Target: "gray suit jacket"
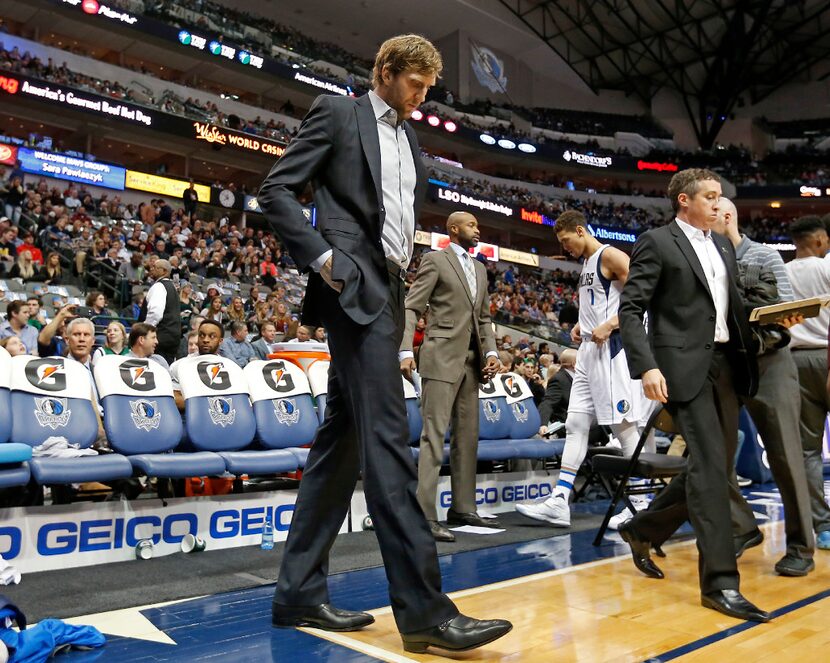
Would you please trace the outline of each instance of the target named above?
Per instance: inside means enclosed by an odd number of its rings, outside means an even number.
[[[379,316],[386,304],[389,293],[389,281],[381,234],[385,218],[381,182],[381,159],[377,123],[369,96],[355,98],[323,95],[317,98],[302,123],[299,132],[273,167],[259,190],[258,202],[266,218],[301,270],[308,271],[310,264],[329,249],[333,250],[333,278],[345,282],[338,301],[346,314],[358,324],[368,325]],[[315,272],[309,278],[303,312],[303,323],[318,325],[321,289],[330,287]],[[415,192],[415,220],[419,215],[420,205],[426,191],[426,172],[420,158],[417,136],[408,123],[404,124],[418,176]],[[316,230],[304,215],[298,199],[308,184],[312,184],[317,213]]]
[[[473,301],[463,267],[450,246],[442,250],[424,255],[414,281],[405,300],[406,324],[401,351],[411,351],[414,332],[418,320],[429,304],[430,310],[424,340],[419,353],[418,368],[421,378],[452,382],[458,380],[463,372],[471,337],[475,338],[481,362],[488,353],[497,351],[490,321],[486,269],[478,260],[474,260],[477,290],[475,301]]]

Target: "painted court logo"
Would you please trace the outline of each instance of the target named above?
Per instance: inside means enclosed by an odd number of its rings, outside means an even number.
[[[630,411],[631,407],[630,403],[624,399],[617,402],[616,407],[617,411],[622,414],[626,414]]]
[[[44,398],[35,398],[35,408],[34,413],[38,422],[41,427],[48,427],[54,430],[67,425],[72,411],[67,407],[67,398],[60,398],[46,397]]]
[[[295,399],[287,398],[274,401],[275,414],[279,423],[290,426],[298,423],[300,415],[300,411],[297,407]]]
[[[134,401],[130,401],[130,405],[132,413],[131,418],[136,427],[149,432],[152,429],[157,429],[160,424],[161,414],[157,406],[157,401],[139,400]]]
[[[230,400],[222,397],[208,397],[209,407],[208,407],[210,418],[214,424],[224,427],[233,424],[235,417],[235,410]]]

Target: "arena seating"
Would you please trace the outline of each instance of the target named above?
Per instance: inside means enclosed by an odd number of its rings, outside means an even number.
[[[32,457],[32,450],[30,446],[23,444],[16,444],[8,442],[11,432],[12,423],[10,416],[2,416],[0,420],[0,488],[24,485],[29,482],[30,476],[29,462]],[[4,348],[0,348],[0,412],[11,413],[10,384],[11,357]]]

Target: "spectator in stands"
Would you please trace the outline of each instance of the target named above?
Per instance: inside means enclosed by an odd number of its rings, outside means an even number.
[[[528,385],[533,395],[534,402],[538,407],[545,395],[545,385],[538,371],[535,358],[529,356],[523,359],[517,359],[514,367],[514,371],[524,378]]]
[[[189,348],[189,340],[193,332],[197,332],[200,325],[204,318],[198,315],[192,315],[188,321],[189,328],[191,333],[190,333],[181,339],[177,353],[177,359],[179,359],[189,355],[195,350],[195,346]]]
[[[193,291],[192,285],[188,282],[181,283],[179,294],[179,303],[182,320],[185,324],[189,319],[198,305],[192,295]]]
[[[65,331],[66,341],[66,356],[75,360],[82,364],[89,370],[91,375],[92,364],[91,357],[94,345],[94,324],[87,318],[78,317],[73,319],[66,323]]]
[[[136,251],[132,253],[130,261],[121,263],[118,267],[118,272],[117,283],[122,296],[122,303],[126,300],[132,287],[143,284],[145,279],[145,269],[143,265],[143,257],[141,252]]]
[[[129,353],[129,348],[126,330],[123,324],[118,321],[110,321],[105,330],[105,344],[94,351],[93,358],[93,364],[100,356],[111,355],[125,355]]]
[[[230,359],[243,368],[252,360],[257,359],[257,354],[251,344],[247,340],[248,327],[244,322],[235,321],[230,324],[230,337],[224,340],[220,346],[219,353],[222,356]]]
[[[313,332],[313,328],[306,326],[299,326],[296,331],[296,335],[295,338],[289,340],[289,342],[296,343],[305,343],[311,341],[311,336]]]
[[[276,328],[273,322],[267,321],[260,324],[260,337],[252,343],[253,350],[256,354],[258,359],[265,360],[271,352],[270,346],[276,341]]]
[[[138,358],[149,359],[158,363],[168,370],[170,368],[168,362],[160,355],[155,352],[158,342],[156,328],[152,325],[145,323],[138,322],[132,326],[128,340],[128,356]]]
[[[14,264],[17,254],[16,250],[17,246],[14,240],[16,235],[13,228],[7,228],[2,233],[2,237],[0,237],[0,269],[0,273],[5,273],[9,271]]]
[[[4,348],[12,357],[28,354],[28,351],[26,347],[19,337],[15,335],[0,339],[0,347]]]
[[[121,311],[121,317],[130,320],[137,320],[141,312],[146,296],[146,292],[142,290],[132,295],[132,302]]]
[[[191,331],[185,338],[187,344],[186,351],[186,356],[193,356],[198,354],[198,331]]]
[[[0,339],[14,336],[18,337],[23,344],[29,354],[37,354],[38,350],[37,342],[38,334],[37,330],[28,324],[29,320],[29,308],[27,303],[19,300],[9,301],[6,307],[6,313],[7,319],[0,326]]]
[[[100,291],[93,290],[88,293],[85,301],[86,305],[90,310],[89,315],[95,325],[100,327],[107,325],[112,317],[114,317],[113,312],[107,308],[107,303],[106,296]]]
[[[192,219],[195,213],[199,201],[197,192],[195,189],[195,184],[192,178],[189,181],[189,185],[187,189],[185,189],[182,196],[184,209],[185,213],[189,219]]]
[[[43,304],[40,298],[34,295],[28,297],[27,302],[29,309],[29,320],[28,324],[33,327],[39,332],[46,323],[45,313],[42,309]]]
[[[231,300],[231,302],[227,310],[228,318],[229,323],[238,322],[246,322],[247,317],[244,306],[244,302],[240,296],[234,296]]]
[[[219,295],[217,295],[208,300],[208,306],[200,311],[200,316],[218,323],[219,324],[224,326],[228,321],[228,316],[226,308],[223,304],[223,298]]]
[[[50,252],[47,256],[46,262],[40,270],[38,275],[37,280],[50,285],[57,285],[63,283],[63,273],[60,262],[60,255],[56,252]]]
[[[551,422],[560,422],[564,423],[567,417],[567,411],[577,358],[576,350],[569,348],[562,352],[560,359],[560,369],[548,380],[544,396],[539,406],[541,425],[539,433],[545,435]]]
[[[263,259],[260,263],[259,268],[259,273],[262,283],[268,287],[273,288],[279,273],[277,265],[273,262],[272,253],[266,250]]]
[[[170,277],[171,266],[168,260],[158,259],[151,269],[150,275],[155,281],[148,291],[144,309],[139,317],[139,321],[146,322],[156,327],[158,338],[158,354],[165,358],[170,365],[175,359],[181,336],[181,317],[179,301],[179,296]]]
[[[7,187],[7,192],[5,198],[5,213],[14,225],[19,225],[22,212],[22,205],[25,198],[25,193],[21,177],[17,176],[13,176]]]
[[[327,343],[327,333],[324,327],[317,327],[314,332],[312,340],[319,343]]]
[[[11,278],[20,278],[23,282],[38,281],[39,274],[36,269],[37,265],[33,260],[31,251],[25,250],[18,253],[16,262],[11,268],[8,275]]]

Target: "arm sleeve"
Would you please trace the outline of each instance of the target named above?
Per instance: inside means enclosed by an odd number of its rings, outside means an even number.
[[[297,135],[291,142],[283,155],[272,168],[258,192],[258,203],[269,224],[286,247],[302,271],[307,271],[313,261],[317,260],[332,248],[304,215],[298,197],[326,162],[333,147],[334,116],[330,97],[324,95],[317,98],[302,123]]]
[[[145,323],[157,326],[162,319],[166,304],[167,292],[162,283],[155,283],[147,293],[147,313]]]
[[[644,317],[648,309],[662,270],[662,261],[652,235],[648,232],[641,235],[634,247],[631,259],[628,278],[623,288],[619,310],[620,329],[630,372],[632,379],[638,379],[647,371],[658,367],[652,352],[643,322]]]
[[[405,327],[400,352],[412,351],[412,347],[415,328],[418,320],[425,310],[434,290],[438,280],[438,269],[434,263],[433,254],[426,254],[422,260],[414,281],[407,295],[405,302]],[[400,353],[398,358],[403,359]]]

